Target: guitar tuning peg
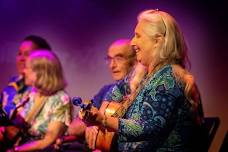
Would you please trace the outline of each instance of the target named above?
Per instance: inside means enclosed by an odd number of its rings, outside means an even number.
[[[78,106],[81,104],[82,104],[82,100],[81,97],[76,97],[78,96],[74,97],[71,99],[71,100],[73,104],[73,105]]]

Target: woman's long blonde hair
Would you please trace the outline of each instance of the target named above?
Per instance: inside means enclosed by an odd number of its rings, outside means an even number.
[[[29,57],[29,61],[31,64],[32,69],[35,73],[36,71],[36,76],[37,78],[34,84],[35,84],[35,86],[42,94],[49,95],[53,94],[60,90],[64,89],[66,85],[64,77],[63,72],[62,66],[57,56],[52,52],[45,50],[37,50],[33,52],[32,52]]]
[[[172,16],[165,12],[157,10],[147,10],[140,13],[138,17],[138,22],[144,22],[147,24],[143,30],[145,34],[152,38],[158,38],[162,39],[160,46],[157,50],[151,51],[153,54],[153,62],[154,70],[159,69],[163,66],[168,64],[172,65],[173,72],[176,79],[184,83],[185,87],[185,94],[187,98],[193,106],[194,108],[198,108],[198,102],[195,96],[199,96],[192,94],[196,93],[195,82],[193,77],[186,69],[186,63],[190,64],[187,54],[188,49],[182,32],[181,32],[179,27],[176,21]]]

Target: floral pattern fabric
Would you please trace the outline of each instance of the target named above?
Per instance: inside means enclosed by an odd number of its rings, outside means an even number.
[[[59,121],[63,123],[67,126],[70,124],[71,120],[71,105],[69,96],[63,91],[58,91],[57,93],[51,96],[47,97],[43,106],[36,116],[35,117],[30,123],[31,128],[29,129],[29,133],[33,136],[38,136],[42,137],[45,133],[47,131],[48,125],[50,122],[55,121]],[[20,113],[21,116],[25,118],[25,117],[30,111],[34,105],[34,97],[36,93],[34,92],[33,91],[30,95],[30,101],[26,104],[24,108]]]

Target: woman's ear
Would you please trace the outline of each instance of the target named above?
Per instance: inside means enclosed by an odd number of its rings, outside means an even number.
[[[159,48],[158,47],[162,45],[160,44],[162,44],[164,40],[164,36],[163,36],[159,34],[158,33],[155,37],[155,48]]]

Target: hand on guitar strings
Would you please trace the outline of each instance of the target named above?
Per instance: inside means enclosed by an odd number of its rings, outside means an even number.
[[[90,125],[100,125],[102,124],[102,120],[105,118],[104,114],[103,114],[95,107],[91,107],[91,109],[89,110],[80,110],[79,113],[79,117],[84,121]]]

